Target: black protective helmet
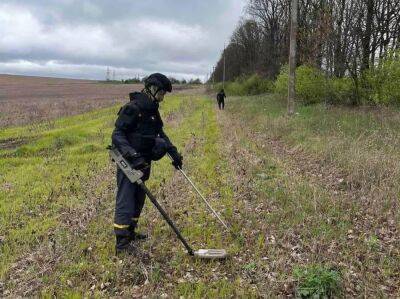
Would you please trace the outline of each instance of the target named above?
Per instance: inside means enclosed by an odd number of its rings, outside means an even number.
[[[144,83],[145,83],[145,87],[148,88],[153,85],[158,87],[158,88],[166,91],[167,92],[171,92],[172,90],[172,84],[170,80],[164,75],[160,73],[154,73],[147,77],[147,78]]]

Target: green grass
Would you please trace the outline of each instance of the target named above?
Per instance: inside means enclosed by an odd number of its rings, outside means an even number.
[[[105,148],[109,141],[111,125],[118,107],[112,107],[72,117],[57,120],[51,128],[43,124],[33,128],[29,126],[2,130],[0,134],[0,140],[4,141],[11,138],[27,139],[27,143],[19,147],[0,151],[1,176],[0,181],[0,235],[5,236],[6,242],[1,248],[0,277],[4,277],[5,273],[18,256],[28,249],[38,245],[47,237],[48,232],[57,229],[61,211],[68,207],[78,207],[84,204],[86,183],[92,179],[96,173],[105,169],[108,163]]]
[[[282,275],[284,281],[293,276],[293,267],[307,268],[313,264],[331,264],[343,267],[343,281],[347,287],[378,296],[383,296],[388,285],[394,286],[400,264],[400,252],[387,249],[399,238],[395,236],[399,229],[400,212],[392,207],[399,205],[400,187],[398,179],[400,170],[399,149],[400,115],[398,111],[378,110],[358,110],[346,108],[335,108],[325,109],[322,105],[298,107],[297,114],[289,119],[286,115],[286,105],[273,95],[230,98],[225,111],[234,121],[234,127],[228,129],[239,136],[241,146],[261,160],[256,163],[246,165],[251,182],[251,190],[257,194],[256,206],[262,201],[270,212],[264,214],[263,220],[267,227],[266,234],[272,235],[285,250],[273,246],[263,247],[264,237],[259,243],[271,261],[292,260],[291,251],[298,246],[300,265],[275,262],[275,270]],[[393,236],[384,249],[381,241],[388,236]],[[253,215],[254,227],[260,220],[259,215]],[[364,273],[372,271],[380,275],[371,276]],[[365,258],[369,263],[359,262],[360,257]],[[381,233],[390,227],[391,233]],[[315,279],[324,279],[317,274]],[[380,287],[383,281],[386,287]],[[383,255],[391,258],[382,259]],[[377,236],[376,231],[382,232]]]
[[[269,138],[280,138],[290,146],[295,146],[305,151],[316,155],[325,161],[335,163],[346,172],[352,174],[350,184],[367,188],[373,185],[379,185],[386,180],[389,174],[394,178],[390,181],[393,185],[392,192],[387,200],[392,199],[400,193],[400,185],[396,179],[400,174],[400,113],[395,110],[361,110],[339,107],[327,109],[322,105],[298,107],[296,116],[289,118],[285,116],[286,105],[272,94],[263,96],[238,98],[231,102],[231,109],[240,114],[254,131],[259,131]]]
[[[305,267],[299,267],[295,268],[293,274],[297,282],[297,286],[296,293],[298,297],[303,298],[330,298],[338,296],[340,293],[340,286],[341,276],[339,272],[333,269],[328,268],[320,265],[313,265]]]

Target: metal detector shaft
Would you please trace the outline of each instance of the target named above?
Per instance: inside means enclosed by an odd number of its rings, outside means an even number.
[[[154,205],[161,214],[166,221],[173,230],[186,249],[190,255],[194,255],[194,252],[187,242],[183,237],[180,232],[172,221],[164,210],[159,204],[156,199],[149,190],[144,184],[141,180],[137,181],[139,185],[144,191]]]
[[[184,176],[192,186],[194,189],[202,199],[210,210],[216,217],[225,228],[229,231],[229,229],[225,222],[224,222],[218,214],[212,207],[200,192],[191,180],[181,168],[179,168],[179,170]]]
[[[182,168],[179,167],[179,170],[191,185],[201,198],[205,203],[209,209],[215,216],[224,227],[229,231],[231,231],[230,230],[226,224],[221,218],[218,214],[212,207],[205,198],[194,184],[192,181],[182,169]],[[172,157],[168,154],[168,155],[171,159],[172,161]]]

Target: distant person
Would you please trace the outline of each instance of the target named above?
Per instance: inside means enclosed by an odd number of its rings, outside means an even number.
[[[223,111],[224,107],[224,100],[226,97],[224,90],[225,89],[221,89],[221,91],[217,94],[217,98],[218,106],[220,110],[222,109]]]
[[[141,180],[145,181],[149,178],[151,161],[155,161],[161,159],[167,152],[173,160],[172,165],[179,170],[182,166],[182,157],[163,130],[163,123],[159,111],[159,103],[163,100],[166,93],[172,91],[172,85],[170,80],[165,76],[159,73],[156,73],[149,76],[145,81],[145,88],[140,92],[136,92],[130,93],[130,102],[123,106],[118,113],[118,117],[115,124],[115,128],[112,134],[112,143],[130,163],[132,168],[142,171],[144,175]],[[133,242],[140,239],[144,239],[148,236],[136,232],[137,225],[145,200],[145,193],[136,183],[132,183],[118,167],[117,172],[117,188],[114,224],[114,229],[116,237],[116,254],[127,252],[129,254],[135,253],[135,247]]]

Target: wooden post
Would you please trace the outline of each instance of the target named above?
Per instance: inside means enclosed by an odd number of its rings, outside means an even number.
[[[214,90],[215,82],[215,67],[213,67],[212,76],[212,87]]]
[[[298,0],[292,0],[291,11],[291,19],[290,38],[290,42],[289,65],[289,71],[288,90],[288,94],[287,111],[288,115],[294,115],[295,100],[296,96],[295,84],[296,80],[295,76],[296,64],[296,45],[297,31],[298,23],[297,25],[298,4]]]

